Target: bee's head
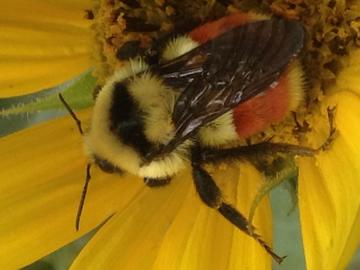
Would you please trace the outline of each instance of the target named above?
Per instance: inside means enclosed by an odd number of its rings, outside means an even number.
[[[149,152],[160,145],[168,142],[173,136],[174,129],[172,121],[172,112],[176,97],[175,92],[169,89],[157,78],[149,73],[145,72],[146,68],[141,62],[133,62],[130,70],[119,70],[108,81],[98,94],[94,107],[90,131],[85,137],[86,150],[95,163],[103,170],[113,172],[117,170],[123,170],[142,177],[163,177],[175,174],[183,166],[184,160],[176,151],[161,159],[144,165],[144,159]]]
[[[90,178],[91,162],[105,172],[110,173],[117,173],[128,172],[144,178],[167,178],[175,174],[184,167],[188,149],[185,147],[178,149],[159,159],[149,162],[146,158],[152,149],[165,144],[173,139],[174,128],[172,120],[172,114],[177,95],[175,91],[166,87],[161,80],[147,71],[148,67],[140,60],[133,60],[123,68],[119,70],[109,79],[101,90],[96,92],[96,98],[89,132],[83,134],[80,122],[65,102],[65,106],[77,123],[80,133],[84,135],[85,150],[91,161],[87,165],[85,182],[76,218],[76,229],[79,229],[81,215]]]

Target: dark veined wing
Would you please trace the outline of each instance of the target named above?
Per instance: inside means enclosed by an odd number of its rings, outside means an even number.
[[[181,92],[198,76],[203,73],[204,69],[204,64],[210,60],[207,52],[202,49],[202,45],[185,54],[158,66],[152,67],[151,71],[161,77],[165,84]]]
[[[263,91],[278,79],[289,63],[303,48],[305,40],[305,30],[299,22],[276,19],[271,19],[242,25],[233,29],[179,57],[159,67],[157,72],[169,85],[184,88],[175,105],[173,120],[176,128],[175,137],[168,144],[148,155],[150,160],[161,154],[168,153],[196,132],[200,127],[213,120],[250,98],[255,96]]]

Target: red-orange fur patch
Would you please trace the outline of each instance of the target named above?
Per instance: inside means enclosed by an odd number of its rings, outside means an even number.
[[[227,16],[216,21],[207,23],[197,28],[190,32],[189,36],[194,40],[200,43],[204,43],[235,27],[246,23],[252,20],[253,18],[250,14],[238,12],[235,12]]]
[[[279,122],[285,117],[288,112],[289,104],[290,100],[289,91],[290,86],[288,81],[287,72],[279,78],[278,83],[274,88],[269,87],[268,89],[259,95],[237,106],[233,111],[234,122],[237,134],[242,138],[248,137],[264,130],[271,124]]]

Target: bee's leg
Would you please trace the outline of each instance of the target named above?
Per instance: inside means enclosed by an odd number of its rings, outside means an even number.
[[[129,32],[136,32],[134,33],[141,32],[152,32],[160,30],[161,26],[158,24],[154,24],[150,23],[144,19],[140,17],[136,17],[127,15],[126,14],[122,17],[125,19],[126,23],[126,31]]]
[[[204,148],[198,150],[197,158],[198,162],[207,163],[215,163],[224,161],[229,160],[237,160],[251,156],[262,155],[269,155],[279,153],[283,153],[295,155],[306,156],[313,156],[321,151],[327,150],[334,140],[336,136],[336,129],[334,123],[334,115],[337,107],[327,109],[329,124],[329,134],[327,138],[323,144],[319,147],[315,149],[308,147],[291,144],[281,143],[273,143],[269,141],[259,143],[255,144],[226,149]]]
[[[305,156],[311,156],[315,155],[318,151],[318,149],[313,149],[308,147],[304,147],[296,145],[281,143],[262,142],[257,144],[243,146],[232,148],[222,149],[208,148],[204,148],[200,150],[200,156],[199,160],[203,163],[215,163],[224,161],[229,160],[240,160],[243,158],[247,158],[251,156],[262,155],[269,155],[277,153],[284,153]]]
[[[335,124],[335,119],[336,107],[331,108],[329,107],[328,106],[327,111],[329,123],[329,135],[327,139],[318,149],[319,151],[322,150],[324,151],[329,149],[330,146],[334,140],[337,134]]]
[[[120,60],[128,60],[137,56],[141,56],[144,61],[151,66],[159,64],[166,59],[162,59],[162,53],[170,41],[174,40],[179,35],[187,33],[197,25],[196,22],[188,22],[178,25],[179,29],[168,33],[163,34],[156,39],[156,43],[154,40],[149,48],[142,48],[140,40],[131,40],[124,43],[121,47],[117,48],[116,57]],[[141,29],[141,27],[148,27],[149,25],[135,19],[136,18],[130,18],[130,27]],[[129,23],[129,17],[127,21]],[[155,26],[150,26],[151,27],[157,27]]]
[[[195,185],[197,191],[202,201],[208,206],[218,211],[229,221],[239,229],[255,239],[278,263],[281,263],[284,258],[279,256],[273,252],[272,248],[257,234],[253,232],[254,228],[242,214],[229,204],[224,202],[221,192],[219,188],[214,181],[208,172],[203,169],[200,165],[193,163],[193,178]]]
[[[140,47],[141,43],[139,40],[130,40],[121,45],[123,46],[117,48],[116,53],[116,57],[120,60],[128,60],[137,56],[143,53],[144,49]]]
[[[168,185],[171,181],[171,179],[170,177],[162,178],[151,178],[145,177],[144,180],[144,182],[147,186],[152,187],[159,187]]]

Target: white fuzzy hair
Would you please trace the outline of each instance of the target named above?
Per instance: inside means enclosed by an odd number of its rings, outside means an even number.
[[[186,36],[181,36],[174,39],[168,43],[164,50],[162,54],[162,58],[165,60],[171,60],[176,58],[182,55],[199,46],[199,45],[200,44],[193,40],[189,37],[185,35]]]
[[[201,145],[208,146],[219,147],[223,145],[227,145],[239,140],[239,137],[236,131],[235,126],[233,120],[233,115],[232,111],[229,111],[208,124],[200,129],[199,134],[199,140]]]
[[[291,89],[290,94],[290,98],[289,111],[295,111],[299,105],[303,102],[305,93],[304,88],[306,79],[305,76],[301,63],[297,60],[294,61],[294,62],[290,64],[289,68],[289,72],[288,74],[290,86],[289,89]]]
[[[173,137],[174,127],[172,120],[172,115],[177,96],[176,91],[170,89],[163,84],[161,80],[149,73],[145,73],[132,81],[129,86],[129,92],[136,101],[139,107],[144,113],[144,133],[148,140],[154,143],[158,143],[165,144]]]

